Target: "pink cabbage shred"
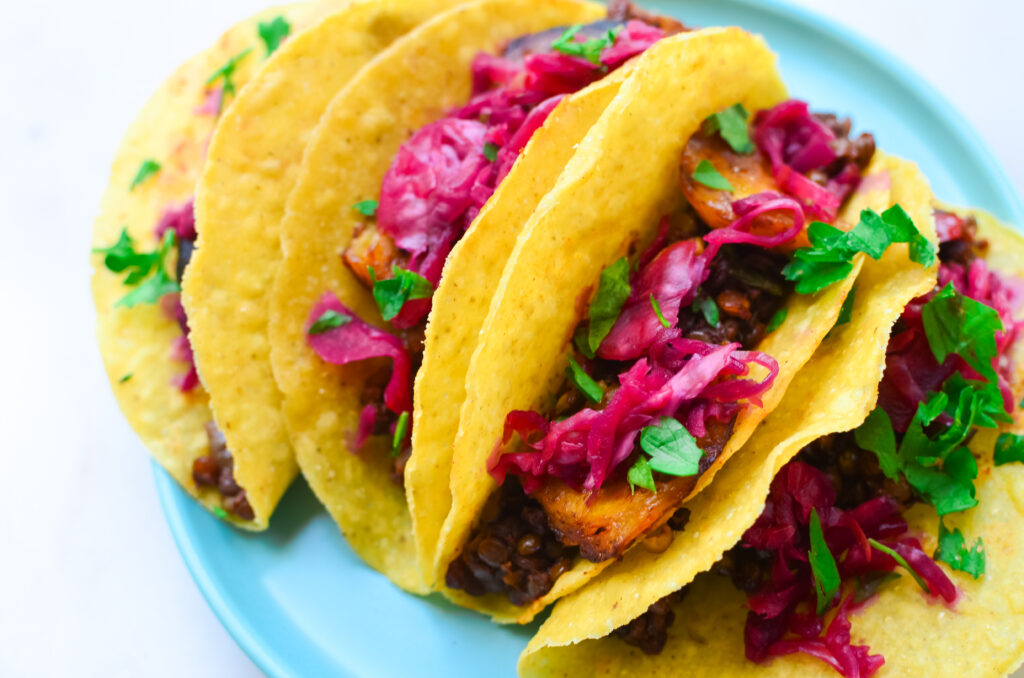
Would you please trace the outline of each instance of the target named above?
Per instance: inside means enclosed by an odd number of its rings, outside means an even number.
[[[188,368],[184,374],[174,377],[172,382],[181,392],[188,392],[200,385],[192,347],[189,338],[189,328],[187,316],[178,293],[163,296],[160,301],[161,307],[164,314],[179,325],[182,335],[176,338],[172,345],[171,356],[174,360],[186,363]],[[154,234],[159,242],[170,229],[174,231],[178,242],[185,240],[193,240],[197,237],[194,213],[194,198],[190,198],[184,203],[167,207],[154,229]]]
[[[628,21],[614,44],[603,52],[601,65],[554,51],[527,55],[521,63],[481,52],[472,64],[473,96],[466,105],[450,112],[448,116],[417,131],[401,148],[382,183],[377,216],[378,225],[410,259],[407,268],[437,285],[448,254],[508,173],[533,133],[541,126],[563,96],[579,90],[596,81],[665,36],[661,30],[638,21]],[[408,301],[392,323],[401,330],[418,324],[430,310],[431,299]],[[491,144],[496,154],[492,163],[485,155],[485,144]]]

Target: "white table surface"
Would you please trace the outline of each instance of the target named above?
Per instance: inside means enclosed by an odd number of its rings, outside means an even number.
[[[0,256],[0,357],[0,676],[190,676],[194,678],[261,675],[217,622],[188,575],[161,514],[147,455],[121,416],[104,378],[93,338],[93,311],[87,284],[89,231],[118,139],[149,94],[178,63],[213,41],[226,26],[261,7],[261,0],[94,0],[90,2],[5,2],[0,21],[0,216],[4,240]],[[1024,137],[1018,124],[1024,101],[1022,90],[1024,3],[1007,1],[798,0],[882,42],[938,87],[983,134],[1019,189],[1024,188]]]

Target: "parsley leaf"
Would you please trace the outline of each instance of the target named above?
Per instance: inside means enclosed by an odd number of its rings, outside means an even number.
[[[666,328],[670,328],[671,324],[665,317],[662,312],[660,305],[652,292],[649,297],[651,305],[660,323]]]
[[[712,327],[717,327],[720,319],[719,310],[715,301],[709,297],[705,297],[694,301],[692,308],[695,311],[699,310],[702,314],[706,322]]]
[[[212,513],[218,518],[223,520],[228,518],[228,514],[222,507],[218,506],[214,506],[212,509]]]
[[[635,492],[635,487],[638,486],[653,492],[657,491],[654,481],[651,468],[645,456],[641,453],[627,472],[627,480],[630,486],[631,493]]]
[[[130,185],[129,191],[133,191],[139,185],[158,173],[162,167],[160,163],[152,159],[145,159],[137,172]]]
[[[788,314],[788,309],[784,308],[780,308],[773,316],[766,327],[766,333],[770,333],[773,332],[781,326],[785,320]]]
[[[938,546],[932,558],[948,563],[954,570],[966,572],[976,579],[985,573],[985,552],[981,538],[978,538],[972,546],[968,547],[964,536],[958,528],[950,533],[940,518],[939,527]]]
[[[164,295],[180,291],[180,287],[176,281],[168,275],[165,269],[160,267],[155,274],[147,279],[115,303],[115,307],[123,307],[130,308],[140,304],[150,304],[155,303]]]
[[[227,97],[237,93],[234,77],[236,71],[240,63],[252,52],[252,48],[248,48],[230,58],[227,62],[213,73],[204,84],[208,87],[221,79],[222,95],[220,101],[220,107],[222,107]]]
[[[909,242],[911,259],[926,266],[935,262],[935,246],[920,233],[908,215],[898,204],[880,214],[870,209],[862,211],[859,223],[847,232],[822,222],[813,222],[808,226],[807,233],[811,246],[794,251],[793,258],[783,271],[786,279],[797,282],[796,291],[802,294],[815,293],[844,278],[852,271],[854,255],[861,252],[878,260],[892,243]]]
[[[623,256],[601,272],[598,290],[589,308],[589,327],[587,339],[588,358],[595,353],[616,322],[630,293],[629,276],[629,261]]]
[[[697,475],[699,471],[699,462],[703,454],[694,437],[678,420],[663,416],[657,425],[647,426],[642,429],[640,437],[640,448],[650,456],[650,466],[653,470],[669,475],[685,477]]]
[[[118,383],[124,383],[128,381],[133,378],[133,373],[125,373],[118,381]]]
[[[707,118],[704,124],[704,132],[709,135],[719,131],[721,136],[736,153],[749,154],[753,152],[754,147],[749,137],[747,120],[748,122],[749,114],[740,102],[720,112],[713,114]]]
[[[492,163],[496,161],[499,148],[497,145],[492,142],[487,142],[484,144],[483,153],[487,160]]]
[[[994,462],[997,467],[1008,463],[1017,462],[1024,463],[1024,436],[1014,434],[1007,432],[1000,434],[995,445]]]
[[[375,217],[378,209],[379,204],[377,200],[366,200],[355,203],[352,207],[353,209],[367,217]]]
[[[951,352],[959,355],[977,372],[993,383],[997,379],[993,363],[997,353],[995,333],[1003,329],[998,312],[986,305],[962,295],[950,283],[922,307],[922,319],[929,344],[936,359],[941,365]]]
[[[890,556],[902,567],[908,571],[925,592],[930,594],[930,589],[925,580],[909,565],[905,559],[894,550],[872,538],[869,538],[868,541],[874,548]]]
[[[105,267],[115,273],[129,271],[122,284],[137,287],[115,303],[115,307],[130,307],[143,303],[155,303],[162,295],[180,290],[177,281],[170,277],[165,268],[166,257],[175,243],[175,232],[169,229],[154,252],[136,252],[134,242],[124,228],[118,240],[112,247],[94,249],[93,252],[103,254]]]
[[[551,46],[553,50],[566,55],[584,58],[595,66],[601,66],[601,52],[615,43],[620,28],[610,30],[605,37],[589,39],[582,43],[572,41],[582,28],[582,25],[575,25],[568,28]]]
[[[566,375],[581,392],[591,401],[595,403],[599,403],[603,397],[604,391],[602,387],[586,373],[584,369],[570,356],[569,361],[569,365],[566,369]]]
[[[327,332],[328,330],[344,326],[352,321],[352,317],[333,310],[326,310],[310,327],[307,333],[309,335],[318,335]]]
[[[811,566],[817,598],[817,613],[819,617],[825,614],[835,597],[839,589],[841,581],[836,562],[824,538],[820,520],[816,508],[812,508],[810,516],[809,535],[810,539],[809,562]]]
[[[372,268],[370,270],[374,298],[383,319],[390,321],[400,313],[405,303],[411,300],[431,298],[434,290],[433,286],[428,280],[416,273],[394,266],[392,270],[393,278],[378,281]]]
[[[408,429],[410,415],[408,411],[403,411],[399,416],[392,439],[392,443],[390,457],[398,457],[403,447]]]
[[[269,22],[260,22],[258,28],[259,36],[263,43],[266,49],[266,56],[269,56],[276,51],[285,38],[291,33],[291,26],[283,16],[278,16]]]
[[[836,321],[835,326],[839,326],[849,323],[851,319],[853,307],[855,300],[857,288],[854,286],[849,293],[843,303]]]
[[[880,407],[876,407],[868,416],[862,425],[855,430],[854,434],[857,445],[863,449],[874,452],[878,460],[880,468],[888,479],[897,480],[900,469],[900,460],[897,455],[895,434],[889,415]]]
[[[734,189],[730,182],[717,170],[711,162],[706,159],[702,159],[692,174],[692,178],[699,183],[713,189],[722,190],[732,192]]]

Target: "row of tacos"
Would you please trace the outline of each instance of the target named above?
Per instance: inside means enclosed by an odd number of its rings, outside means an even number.
[[[151,100],[121,146],[94,233],[100,346],[117,400],[153,455],[204,507],[240,528],[261,531],[299,470],[360,557],[406,591],[443,594],[502,623],[524,623],[558,601],[519,662],[522,675],[722,673],[787,654],[771,670],[914,673],[954,670],[970,660],[934,632],[956,634],[987,650],[984,674],[1006,672],[1024,657],[1015,586],[1024,440],[1014,430],[1022,387],[1014,352],[1024,296],[1024,240],[984,213],[939,205],[915,165],[877,150],[873,136],[788,95],[764,40],[737,28],[693,28],[619,0],[606,7],[576,0],[362,0],[272,9],[231,30],[215,47],[184,65]],[[917,601],[917,585],[938,606]]]

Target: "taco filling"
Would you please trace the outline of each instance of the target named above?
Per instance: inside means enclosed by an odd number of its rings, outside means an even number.
[[[472,96],[467,104],[416,131],[401,147],[383,179],[378,199],[361,201],[352,207],[366,218],[342,256],[347,268],[371,291],[383,319],[391,323],[392,331],[381,330],[363,321],[331,292],[324,295],[309,315],[306,333],[310,345],[325,362],[342,365],[380,358],[388,359],[361,394],[363,407],[351,449],[358,451],[371,435],[390,435],[394,482],[403,483],[404,466],[411,453],[412,382],[422,358],[424,332],[433,294],[449,253],[511,169],[523,148],[562,99],[611,73],[667,34],[685,29],[677,22],[645,16],[642,21],[630,3],[616,2],[607,21],[527,35],[509,42],[498,56],[480,52],[472,62]]]
[[[774,357],[757,349],[763,339],[784,321],[792,294],[816,292],[848,275],[855,252],[864,251],[877,258],[891,242],[913,242],[919,257],[926,257],[926,242],[899,207],[880,215],[869,211],[851,232],[818,222],[804,228],[810,218],[834,222],[842,204],[857,189],[875,150],[871,134],[850,138],[850,120],[810,113],[806,103],[790,99],[752,118],[739,104],[710,117],[686,145],[680,163],[684,208],[662,220],[656,240],[641,253],[621,258],[603,271],[584,320],[575,329],[564,388],[552,395],[547,411],[512,411],[506,417],[503,437],[490,460],[489,470],[503,490],[484,514],[463,550],[447,569],[446,585],[474,595],[501,593],[520,606],[545,594],[576,555],[596,563],[619,557],[639,540],[649,550],[663,550],[687,518],[675,512],[726,447],[742,409],[759,406],[780,368]]]
[[[973,543],[958,530],[949,531],[941,518],[976,507],[974,480],[978,477],[978,464],[967,445],[979,430],[1010,422],[1015,405],[1009,383],[1014,368],[1009,355],[1023,325],[1024,282],[989,270],[984,259],[988,244],[977,239],[975,218],[936,210],[940,263],[937,288],[908,304],[891,335],[876,408],[856,431],[825,436],[804,448],[774,479],[763,514],[713,569],[748,595],[748,613],[744,635],[747,659],[756,662],[795,652],[813,655],[844,676],[871,676],[885,663],[866,646],[852,644],[850,615],[885,590],[885,583],[899,576],[911,576],[929,598],[953,607],[959,590],[937,561],[979,579],[985,572],[985,548],[980,537]],[[672,605],[685,594],[686,588],[652,605],[649,611],[613,633],[651,655],[663,650],[673,618]],[[903,517],[908,508],[922,502],[933,506],[940,519],[937,551],[927,554]],[[995,465],[1021,459],[1022,437],[1002,432],[994,445]]]

